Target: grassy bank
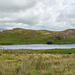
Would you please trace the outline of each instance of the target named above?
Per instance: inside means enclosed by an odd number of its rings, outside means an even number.
[[[66,49],[56,49],[52,50],[38,50],[40,51],[36,50],[0,50],[0,75],[75,75],[75,56],[74,52],[75,54],[75,49],[68,49],[70,50]],[[73,54],[68,54],[68,52],[69,51]],[[55,52],[52,52],[53,51]]]
[[[14,54],[14,53],[17,54],[17,53],[20,54],[35,54],[33,53],[39,54],[37,53],[44,54],[75,54],[75,48],[71,48],[73,49],[54,49],[42,50],[31,50],[27,49],[29,50],[25,49],[13,50],[0,50],[0,54],[1,53]]]
[[[0,44],[3,45],[18,44],[45,44],[49,41],[52,41],[52,44],[75,44],[75,30],[74,29],[62,31],[57,32],[53,31],[41,30],[28,30],[17,28],[16,28],[12,30],[7,30],[0,32]]]

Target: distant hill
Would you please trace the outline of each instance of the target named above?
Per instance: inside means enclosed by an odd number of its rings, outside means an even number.
[[[54,31],[40,30],[31,30],[19,28],[15,28],[11,30],[8,30],[0,31],[0,44],[45,44],[49,41],[52,41],[53,44],[74,44],[75,42],[75,29],[70,29],[62,31]]]

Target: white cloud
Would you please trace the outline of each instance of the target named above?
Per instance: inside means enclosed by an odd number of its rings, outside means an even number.
[[[18,27],[21,28],[19,27],[23,28],[28,29],[26,28],[31,29],[39,29],[54,30],[62,30],[70,28],[75,28],[75,1],[73,0],[0,0],[0,28],[7,29]]]

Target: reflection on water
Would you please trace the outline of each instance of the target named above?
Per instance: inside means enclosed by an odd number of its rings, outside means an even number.
[[[0,45],[0,49],[49,49],[62,48],[60,49],[67,48],[65,49],[69,48],[67,49],[74,48],[75,48],[75,44],[67,44],[59,45],[51,44],[53,45],[43,44],[31,44],[27,45]]]

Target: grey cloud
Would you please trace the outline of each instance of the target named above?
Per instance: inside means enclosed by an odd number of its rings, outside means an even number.
[[[6,28],[0,28],[0,31],[6,30]]]
[[[18,27],[20,28],[21,26],[21,28],[30,29],[39,29],[54,30],[62,30],[70,28],[75,28],[75,1],[73,0],[0,0],[0,28],[10,29]]]
[[[0,0],[0,11],[5,12],[13,12],[17,11],[24,10],[28,9],[34,6],[37,2],[37,0],[28,0],[30,1],[26,0]]]
[[[21,18],[14,21],[14,22],[19,23],[21,23],[31,25],[36,25],[38,22],[38,18],[34,16],[30,16],[32,17],[25,18]]]

